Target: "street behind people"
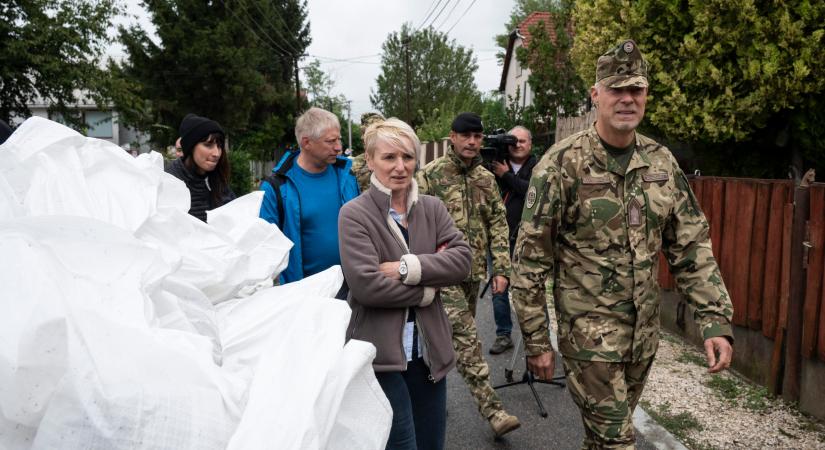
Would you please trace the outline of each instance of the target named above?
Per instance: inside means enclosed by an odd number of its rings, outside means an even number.
[[[235,195],[229,187],[230,167],[225,148],[225,133],[218,123],[207,118],[190,113],[185,116],[181,123],[179,130],[182,155],[171,163],[166,171],[183,181],[189,190],[191,199],[190,214],[205,222],[207,218],[207,211],[218,207],[234,199]]]
[[[634,448],[635,440],[632,418],[658,348],[660,296],[657,278],[660,249],[665,256],[678,288],[695,310],[695,318],[704,341],[710,373],[724,370],[731,364],[733,336],[731,327],[732,305],[711,248],[708,224],[682,170],[668,149],[635,131],[644,115],[649,82],[646,62],[634,41],[628,39],[601,56],[596,65],[596,82],[590,92],[598,116],[593,127],[557,143],[539,160],[531,179],[515,251],[512,296],[526,344],[529,368],[541,379],[553,377],[555,358],[547,335],[548,321],[545,311],[545,281],[549,277],[555,281],[554,296],[558,327],[558,341],[569,391],[581,412],[586,435],[583,448]]]
[[[294,244],[290,252],[287,268],[281,273],[280,283],[297,281],[340,263],[338,247],[338,216],[341,206],[358,195],[359,191],[356,181],[350,170],[351,160],[345,157],[339,157],[337,151],[341,144],[340,125],[337,116],[328,111],[312,107],[296,120],[295,135],[300,148],[296,151],[285,154],[261,186],[264,194],[259,217],[277,225]]]
[[[420,194],[413,176],[418,158],[419,141],[411,127],[396,118],[370,125],[365,134],[366,162],[372,172],[370,190],[342,207],[339,219],[340,252],[343,271],[351,288],[348,300],[353,312],[346,339],[359,339],[373,343],[378,351],[373,364],[378,380],[392,407],[393,419],[387,449],[440,449],[444,447],[446,423],[446,375],[456,363],[450,337],[450,324],[443,307],[438,288],[461,282],[470,272],[471,252],[443,204],[436,198]]]
[[[489,423],[496,436],[501,436],[518,428],[521,424],[516,417],[507,413],[490,382],[489,366],[483,358],[475,320],[476,305],[480,284],[486,281],[488,272],[486,259],[488,248],[492,256],[492,276],[489,282],[494,295],[506,290],[511,267],[507,240],[508,232],[504,206],[497,188],[494,175],[481,165],[480,149],[483,136],[483,125],[480,117],[473,113],[461,113],[452,122],[450,135],[451,147],[446,155],[431,162],[418,172],[419,192],[437,197],[443,201],[456,225],[465,235],[473,253],[472,273],[459,283],[442,290],[442,297],[452,325],[453,343],[457,356],[457,367],[477,403],[480,413]]]
[[[491,161],[492,170],[496,177],[506,211],[506,215],[509,232],[509,251],[512,258],[525,198],[533,168],[537,162],[536,157],[531,154],[532,146],[532,133],[526,128],[522,126],[516,126],[507,133],[517,138],[517,145],[509,147],[509,155],[506,161]],[[489,350],[490,354],[499,354],[513,347],[511,336],[512,325],[510,304],[508,290],[492,295],[493,312],[496,329],[496,340]]]

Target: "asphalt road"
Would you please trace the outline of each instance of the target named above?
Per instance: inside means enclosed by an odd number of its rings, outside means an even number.
[[[579,413],[566,388],[543,384],[535,384],[536,390],[548,413],[548,417],[543,418],[539,415],[537,405],[528,385],[524,384],[500,389],[498,391],[506,410],[519,418],[522,427],[496,441],[488,423],[480,415],[468,389],[457,371],[453,370],[448,376],[447,385],[447,425],[446,448],[458,450],[507,449],[580,449],[583,437],[583,431]],[[490,366],[493,385],[506,383],[504,372],[509,365],[514,351],[510,350],[500,355],[489,355],[488,350],[495,338],[491,301],[488,293],[485,298],[479,300],[476,318],[485,358]],[[514,368],[514,380],[521,380],[525,365],[522,350]],[[648,450],[656,448],[637,433],[637,449]],[[517,321],[513,315],[514,328],[512,337],[515,341],[519,335]],[[556,363],[557,375],[563,375],[560,359]]]

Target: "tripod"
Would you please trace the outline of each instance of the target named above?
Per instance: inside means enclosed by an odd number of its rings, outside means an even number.
[[[513,369],[520,351],[523,339],[520,334],[514,348],[512,357],[508,368],[505,368],[505,379],[507,383],[495,386],[492,389],[499,389],[522,384],[527,384],[533,395],[539,409],[539,413],[541,417],[546,418],[548,414],[534,386],[535,383],[544,384],[549,384],[558,386],[564,388],[565,384],[562,382],[564,376],[553,377],[551,380],[543,380],[537,379],[533,373],[528,368],[525,356],[525,368],[521,381],[513,381]]]

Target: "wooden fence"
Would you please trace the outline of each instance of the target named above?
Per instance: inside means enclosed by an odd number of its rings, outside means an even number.
[[[781,384],[784,380],[784,394],[792,398],[799,396],[799,358],[825,360],[825,220],[825,184],[815,183],[809,187],[795,187],[790,180],[772,180],[696,177],[691,180],[691,186],[709,222],[713,250],[734,306],[733,325],[753,329],[774,342],[768,378],[771,390],[776,393],[783,391]],[[675,289],[674,282],[666,264],[660,264],[659,281],[664,289]]]

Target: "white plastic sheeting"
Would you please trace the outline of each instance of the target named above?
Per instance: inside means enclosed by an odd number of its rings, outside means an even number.
[[[343,342],[350,311],[345,303],[331,298],[344,279],[337,266],[298,283],[273,288],[268,280],[285,268],[291,243],[273,226],[257,218],[262,193],[252,193],[209,213],[208,225],[188,215],[189,194],[182,182],[163,172],[159,154],[131,157],[113,144],[85,137],[46,119],[30,118],[0,149],[0,448],[169,449],[247,449],[384,448],[392,413],[371,369],[375,347],[360,341]]]

